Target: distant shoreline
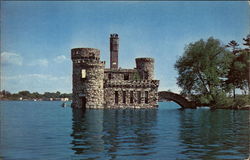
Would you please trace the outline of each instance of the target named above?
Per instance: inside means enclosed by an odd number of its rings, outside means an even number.
[[[41,101],[53,101],[66,102],[70,102],[73,100],[65,100],[67,101],[61,100],[37,100],[29,99],[25,100],[27,99],[23,100],[18,100],[4,99],[0,99],[0,101],[34,101],[32,102]]]

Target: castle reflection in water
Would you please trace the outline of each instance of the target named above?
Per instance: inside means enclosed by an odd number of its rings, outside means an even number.
[[[92,158],[96,159],[107,156],[116,159],[116,154],[111,153],[117,153],[118,149],[121,156],[129,156],[133,155],[137,156],[144,155],[144,156],[152,154],[153,145],[156,140],[156,134],[152,131],[156,124],[157,110],[153,109],[142,109],[138,110],[128,109],[116,110],[118,109],[110,110],[89,110],[73,109],[73,124],[72,126],[73,132],[71,136],[73,137],[72,143],[73,145],[72,150],[74,150],[79,159],[79,153],[81,158]]]

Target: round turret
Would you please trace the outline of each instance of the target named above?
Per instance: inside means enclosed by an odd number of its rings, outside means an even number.
[[[102,108],[103,106],[103,99],[104,93],[103,95],[104,90],[103,90],[104,68],[104,63],[99,60],[100,56],[100,52],[98,49],[90,48],[76,48],[71,50],[71,56],[73,63],[73,74],[72,78],[73,82],[73,107],[82,108]]]
[[[146,58],[138,58],[134,59],[136,60],[136,68],[138,71],[141,79],[144,80],[153,80],[154,78],[154,60],[153,58],[149,58],[145,57]]]

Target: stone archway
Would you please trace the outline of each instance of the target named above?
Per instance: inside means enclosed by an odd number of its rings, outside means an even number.
[[[159,99],[160,101],[164,100],[173,101],[180,105],[183,108],[196,108],[195,102],[187,100],[186,98],[178,94],[172,92],[164,91],[160,91],[162,92],[158,92]]]

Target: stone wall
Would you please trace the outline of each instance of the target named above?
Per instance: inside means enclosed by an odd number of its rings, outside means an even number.
[[[158,97],[158,91],[159,81],[157,80],[154,80],[150,81],[105,81],[104,86],[104,95],[105,107],[108,108],[152,108],[157,107]],[[115,99],[116,95],[116,92],[118,95],[118,100],[117,103]],[[148,97],[146,99],[146,92],[148,93]],[[140,96],[138,96],[138,93],[140,93]],[[131,98],[132,96],[132,100],[131,102]]]
[[[143,80],[139,75],[139,71],[136,69],[123,69],[119,68],[121,69],[105,69],[104,72],[104,97],[105,107],[108,108],[150,108],[155,107],[157,106],[158,98],[158,91],[159,81],[157,80]],[[115,97],[118,96],[118,100],[116,104],[116,102]],[[138,92],[140,95],[140,101],[138,98]],[[148,96],[146,101],[146,93],[147,91]],[[133,101],[131,104],[131,96]]]
[[[105,76],[104,74],[104,80],[110,80],[115,81],[119,80],[117,81],[126,80],[124,79],[129,80],[134,80],[136,75],[138,74],[136,69],[105,69],[104,72]]]

